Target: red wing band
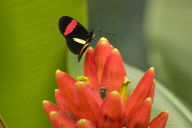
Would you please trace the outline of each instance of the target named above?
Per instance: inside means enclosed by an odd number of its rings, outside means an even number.
[[[76,26],[77,25],[77,21],[76,20],[72,20],[67,26],[64,33],[65,36],[72,32]]]

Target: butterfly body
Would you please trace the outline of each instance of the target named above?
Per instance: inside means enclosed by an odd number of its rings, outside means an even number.
[[[83,54],[89,46],[90,42],[93,40],[94,33],[92,31],[90,32],[87,31],[79,22],[68,16],[64,16],[59,19],[59,29],[62,34],[66,39],[67,45],[71,52],[72,52],[77,55],[78,55],[78,60],[79,62]]]

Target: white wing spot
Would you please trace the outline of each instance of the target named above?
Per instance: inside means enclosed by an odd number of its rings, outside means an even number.
[[[85,40],[77,38],[73,38],[74,41],[81,44],[85,44],[87,42]]]

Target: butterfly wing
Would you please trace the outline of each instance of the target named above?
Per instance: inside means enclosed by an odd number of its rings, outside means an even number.
[[[80,61],[84,53],[87,49],[89,46],[89,45],[90,44],[86,43],[81,50],[80,53],[77,58],[79,63],[79,61]]]
[[[59,19],[59,27],[60,31],[66,39],[67,44],[70,50],[75,54],[79,55],[82,49],[85,44],[88,37],[88,31],[78,22],[72,18],[67,16],[64,16]]]

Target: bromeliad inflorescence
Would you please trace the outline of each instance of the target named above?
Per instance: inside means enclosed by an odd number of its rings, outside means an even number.
[[[84,76],[80,76],[76,80],[66,73],[59,70],[56,71],[56,78],[58,85],[58,89],[55,90],[56,105],[48,101],[43,101],[43,105],[46,112],[54,128],[124,128],[122,127],[131,128],[165,128],[166,123],[168,118],[168,111],[161,112],[156,118],[151,121],[150,122],[150,118],[155,88],[154,73],[154,69],[152,66],[141,79],[131,95],[127,97],[129,79],[126,77],[126,73],[122,58],[118,50],[111,45],[107,39],[101,38],[97,44],[95,49],[89,48],[86,54],[84,64]]]

